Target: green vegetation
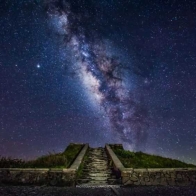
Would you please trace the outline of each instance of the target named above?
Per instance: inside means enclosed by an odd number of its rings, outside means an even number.
[[[25,161],[24,161],[21,159],[13,159],[9,157],[8,158],[4,157],[1,157],[0,155],[0,168],[20,168],[25,165]]]
[[[75,159],[75,158],[79,153],[84,145],[80,144],[70,144],[65,150],[64,152],[55,154],[49,153],[49,155],[45,155],[40,157],[35,160],[29,161],[24,161],[20,159],[14,159],[2,157],[0,157],[0,168],[66,168],[70,166],[73,162]]]
[[[124,166],[124,167],[129,168],[179,168],[196,167],[195,165],[189,164],[176,160],[168,158],[165,158],[160,156],[147,154],[142,152],[132,152],[125,150],[116,148],[112,148],[112,145],[111,147],[112,149],[118,157]]]

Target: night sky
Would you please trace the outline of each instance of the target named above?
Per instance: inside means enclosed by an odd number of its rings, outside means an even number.
[[[89,143],[93,147],[102,146],[106,143],[122,143],[126,149],[146,152],[179,159],[183,161],[196,164],[196,8],[196,1],[158,0],[71,0],[1,0],[0,7],[0,147],[0,155],[27,159],[31,159],[49,152],[61,152],[71,142]]]

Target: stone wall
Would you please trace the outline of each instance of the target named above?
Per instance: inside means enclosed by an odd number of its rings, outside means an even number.
[[[39,169],[1,169],[0,172],[0,184],[4,184],[21,185],[40,185],[59,186],[74,186],[75,184],[75,170],[65,169],[59,170]]]
[[[178,169],[174,168],[158,169],[129,169],[127,168],[121,171],[122,181],[123,185],[160,185],[167,186],[165,185],[178,186],[189,186],[191,185],[196,186],[196,169]]]

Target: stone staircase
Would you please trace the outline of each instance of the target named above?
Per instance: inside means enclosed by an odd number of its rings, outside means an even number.
[[[82,171],[82,175],[80,177],[77,181],[77,185],[89,185],[87,186],[96,185],[112,185],[119,184],[119,180],[117,180],[115,175],[112,173],[112,169],[109,165],[109,159],[104,148],[98,147],[100,148],[89,148],[87,155],[87,157],[84,161],[84,166]]]

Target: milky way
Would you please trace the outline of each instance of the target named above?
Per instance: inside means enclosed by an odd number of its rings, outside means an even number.
[[[139,101],[134,96],[133,92],[127,87],[125,74],[126,66],[122,64],[120,60],[114,57],[107,49],[106,42],[101,38],[90,28],[86,27],[85,23],[91,23],[91,17],[89,17],[87,13],[79,11],[74,12],[72,4],[66,1],[54,0],[44,2],[45,4],[46,10],[50,24],[54,30],[61,38],[63,44],[71,51],[72,57],[77,62],[73,66],[82,82],[88,92],[89,96],[93,97],[97,104],[104,110],[106,118],[108,118],[110,123],[109,125],[111,130],[119,141],[127,144],[132,149],[137,147],[137,146],[145,141],[148,127],[147,114],[146,110],[140,106]]]
[[[102,146],[106,143],[122,143],[124,148],[136,151],[140,150],[149,153],[173,158],[196,164],[196,86],[196,59],[195,55],[196,47],[195,41],[196,29],[196,1],[174,1],[134,0],[128,1],[120,0],[7,0],[1,2],[0,11],[0,148],[0,155],[30,159],[55,151],[60,153],[70,142],[87,143],[93,147]]]

